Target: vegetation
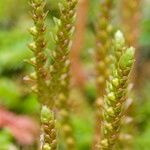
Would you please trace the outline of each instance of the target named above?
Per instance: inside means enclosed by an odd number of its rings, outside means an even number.
[[[1,0],[0,7],[0,111],[0,150],[34,150],[38,149],[45,150],[91,150],[118,150],[122,149],[135,150],[149,149],[149,138],[150,134],[149,129],[150,124],[149,117],[150,96],[149,95],[150,84],[149,63],[150,16],[149,11],[150,5],[149,1],[134,0],[133,2],[123,0],[119,1],[105,0],[100,2],[97,0],[90,1],[86,0],[81,1],[73,0],[12,0]]]
[[[102,149],[113,149],[114,144],[116,144],[119,133],[120,123],[123,112],[122,107],[124,107],[124,102],[126,99],[127,86],[128,86],[127,82],[129,77],[128,77],[134,62],[134,49],[133,47],[127,48],[124,46],[125,42],[123,35],[118,31],[115,36],[114,44],[115,62],[113,69],[112,74],[108,82],[106,90],[106,95],[104,98],[104,105],[103,124],[104,124],[102,128],[104,136],[102,140],[101,141],[101,145]]]

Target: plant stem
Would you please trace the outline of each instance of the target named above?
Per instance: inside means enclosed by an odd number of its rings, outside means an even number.
[[[33,42],[29,44],[29,48],[33,51],[34,55],[34,59],[33,57],[29,62],[30,63],[34,66],[35,72],[36,73],[32,73],[28,78],[31,80],[34,80],[35,84],[32,88],[37,94],[38,96],[38,98],[42,106],[41,114],[43,114],[43,111],[46,111],[47,116],[46,121],[41,117],[41,123],[43,134],[42,132],[43,137],[43,141],[41,146],[41,150],[53,150],[57,149],[56,138],[55,123],[52,110],[53,106],[49,104],[52,104],[52,100],[50,96],[49,89],[47,82],[48,71],[46,70],[45,66],[46,62],[46,58],[45,53],[46,48],[45,31],[46,33],[45,20],[47,15],[48,14],[44,12],[44,9],[46,4],[45,0],[31,0],[30,4],[32,8],[32,18],[34,22],[34,26],[31,28],[29,30],[33,37]],[[48,111],[47,112],[48,108],[46,109],[45,107],[48,107],[52,109]],[[43,110],[43,105],[47,105],[44,107],[44,109]],[[48,121],[47,119],[48,117]]]
[[[107,84],[106,93],[104,100],[103,120],[103,125],[102,129],[103,133],[103,138],[100,143],[100,149],[103,150],[112,150],[117,141],[120,129],[121,119],[124,113],[123,112],[124,102],[126,99],[126,95],[128,83],[127,82],[129,78],[129,74],[133,65],[134,61],[134,48],[132,47],[129,48],[125,47],[125,41],[123,36],[121,32],[119,31],[118,31],[115,36],[114,45],[115,61],[116,59],[114,66],[111,76]]]
[[[56,132],[56,121],[54,115],[54,114],[48,107],[44,106],[42,106],[41,115],[42,129],[41,140],[44,140],[40,143],[42,143],[41,145],[41,149],[44,150],[56,150],[57,148]]]
[[[102,1],[100,7],[100,14],[98,20],[98,22],[96,28],[96,72],[97,78],[96,76],[97,91],[96,108],[95,127],[95,131],[93,144],[92,149],[95,150],[99,141],[100,136],[101,132],[100,134],[101,117],[102,118],[100,109],[101,105],[103,102],[103,98],[105,93],[106,81],[108,79],[109,75],[109,69],[111,58],[110,60],[109,53],[110,55],[111,37],[112,30],[111,21],[111,12],[113,5],[113,0],[104,0],[106,1]]]
[[[53,55],[53,62],[50,68],[51,68],[50,73],[51,71],[51,85],[50,90],[53,95],[52,97],[56,99],[57,99],[56,106],[59,110],[60,114],[61,121],[60,119],[62,131],[67,150],[74,150],[75,148],[75,139],[73,135],[73,131],[70,118],[68,104],[70,84],[70,64],[69,55],[72,43],[72,35],[74,32],[74,23],[76,11],[77,0],[65,0],[65,2],[64,3],[60,5],[60,19],[55,19],[56,24],[58,29],[57,34],[55,37],[56,44],[56,48]]]

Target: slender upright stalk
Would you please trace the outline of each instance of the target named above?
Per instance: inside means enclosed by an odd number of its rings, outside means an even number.
[[[113,4],[113,0],[105,0],[101,2],[100,7],[100,14],[98,20],[98,22],[96,28],[96,66],[97,76],[96,80],[97,88],[96,110],[95,132],[94,136],[94,140],[92,148],[93,149],[95,150],[96,148],[95,146],[97,145],[100,137],[101,116],[101,113],[100,108],[103,101],[104,93],[105,95],[106,80],[108,79],[110,70],[109,72],[110,60],[111,62],[109,55],[110,51],[111,39],[112,28],[111,23],[111,12]]]
[[[139,29],[140,14],[141,0],[131,0],[133,1],[127,0],[122,0],[121,3],[121,8],[122,22],[122,26],[125,33],[125,38],[126,36],[127,41],[129,44],[134,46],[135,47],[139,46],[138,45],[138,41],[140,28]]]
[[[77,0],[65,0],[63,4],[60,5],[60,18],[59,20],[55,19],[56,24],[58,29],[57,34],[58,35],[54,36],[56,43],[56,48],[53,55],[53,60],[52,64],[50,68],[51,78],[51,85],[50,90],[54,97],[57,99],[56,106],[59,110],[60,114],[61,121],[60,119],[61,124],[62,132],[66,146],[66,150],[74,150],[75,148],[75,140],[73,135],[73,131],[70,119],[69,110],[68,105],[67,107],[69,97],[69,93],[70,75],[69,76],[70,68],[70,64],[69,55],[72,43],[72,42],[71,38],[74,31],[74,23],[76,11]]]
[[[110,150],[114,149],[114,145],[116,144],[118,137],[120,129],[121,119],[124,113],[123,111],[124,103],[126,99],[126,95],[128,83],[127,82],[129,78],[129,74],[133,65],[134,61],[134,51],[135,51],[133,47],[127,48],[125,45],[125,41],[123,36],[121,32],[119,31],[118,31],[115,36],[114,45],[115,60],[116,60],[111,76],[107,84],[106,93],[104,100],[103,120],[103,124],[102,128],[103,134],[103,138],[100,143],[100,149],[103,150]]]
[[[41,116],[42,128],[41,143],[42,143],[41,145],[41,149],[44,150],[56,150],[57,148],[56,133],[55,127],[56,125],[56,120],[55,120],[53,112],[46,106],[43,106],[41,112]]]
[[[33,42],[29,44],[29,48],[33,51],[34,56],[35,57],[28,61],[34,66],[35,72],[28,76],[28,77],[25,79],[34,80],[35,84],[32,88],[37,94],[38,96],[38,98],[41,103],[42,110],[41,115],[43,115],[43,109],[45,114],[45,109],[43,108],[47,107],[51,108],[52,109],[52,104],[51,106],[49,105],[51,102],[49,91],[49,87],[47,83],[47,80],[48,72],[45,67],[46,61],[45,51],[46,47],[46,43],[45,36],[46,28],[44,23],[47,15],[48,14],[44,12],[45,4],[45,0],[31,0],[30,4],[32,8],[32,18],[34,22],[34,26],[29,29],[29,30],[33,37]],[[49,119],[42,119],[43,117],[41,116],[41,124],[42,130],[43,132],[41,133],[43,136],[41,144],[41,150],[53,150],[57,149],[56,136],[55,126],[54,121],[54,116],[52,111],[53,110],[49,110],[49,113],[46,113],[49,116],[45,116]],[[47,105],[45,107],[43,105]]]
[[[83,90],[85,87],[86,82],[87,78],[86,72],[85,72],[83,64],[82,65],[80,54],[81,56],[81,52],[83,49],[84,44],[85,36],[87,21],[89,4],[89,0],[80,0],[78,5],[77,14],[76,26],[76,30],[75,34],[71,51],[70,55],[71,63],[71,70],[74,81],[74,83],[79,89]]]
[[[31,2],[30,4],[32,8],[32,18],[34,22],[34,26],[29,29],[29,31],[33,37],[33,42],[29,44],[29,48],[33,51],[34,57],[29,60],[29,64],[30,62],[33,66],[35,70],[35,73],[30,74],[30,78],[36,80],[36,84],[32,89],[38,94],[39,100],[43,103],[45,103],[48,99],[47,91],[48,89],[46,82],[46,80],[47,72],[45,68],[46,58],[45,54],[46,44],[45,36],[46,28],[44,23],[47,15],[48,14],[44,12],[45,2],[44,0],[31,0]]]

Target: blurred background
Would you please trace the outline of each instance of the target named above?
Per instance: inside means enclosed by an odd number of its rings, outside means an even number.
[[[37,150],[39,131],[39,116],[40,104],[38,103],[36,95],[32,94],[30,89],[30,85],[23,81],[23,77],[33,70],[31,66],[24,62],[25,59],[29,59],[32,55],[27,45],[32,39],[27,29],[33,25],[30,15],[30,7],[28,4],[28,0],[0,0],[0,150]],[[77,29],[71,54],[72,64],[72,85],[71,96],[69,104],[73,115],[72,120],[79,150],[88,150],[91,146],[94,131],[94,102],[96,98],[96,89],[94,79],[94,68],[95,62],[94,58],[95,38],[95,32],[94,28],[99,11],[99,0],[81,0],[78,11],[77,20]],[[138,22],[131,22],[134,13],[130,13],[132,14],[130,19],[120,19],[122,10],[120,7],[120,1],[118,0],[114,5],[113,17],[112,21],[114,26],[124,31],[127,25],[128,26],[132,27],[131,31],[137,30],[136,31],[134,39],[137,38],[136,43],[133,42],[129,43],[134,45],[137,49],[137,57],[135,76],[136,76],[134,89],[131,95],[133,103],[130,109],[131,113],[130,120],[132,120],[132,125],[128,124],[123,132],[127,132],[124,137],[132,146],[132,150],[150,150],[150,10],[150,0],[143,0],[141,4],[139,2],[138,15],[139,17]],[[58,6],[59,0],[47,0],[46,9],[50,10],[46,21],[47,27],[47,39],[49,42],[48,49],[53,49],[54,42],[50,35],[55,29],[53,21],[53,17],[59,17]],[[130,148],[122,148],[127,150]],[[132,130],[133,134],[129,135],[130,134]]]

